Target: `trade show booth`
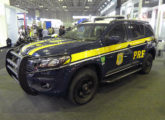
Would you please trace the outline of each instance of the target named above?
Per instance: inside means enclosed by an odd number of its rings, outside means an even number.
[[[10,39],[12,44],[16,43],[16,42],[18,39],[18,24],[17,13],[27,13],[26,11],[19,8],[14,7],[9,5],[9,3],[2,3],[1,1],[0,6],[0,23],[3,23],[1,24],[0,37],[1,35],[0,40],[0,47],[4,47],[8,45],[7,44],[6,40],[9,39]]]

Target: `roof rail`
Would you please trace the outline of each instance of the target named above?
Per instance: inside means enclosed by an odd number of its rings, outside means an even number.
[[[95,21],[93,22],[103,20],[111,18],[118,19],[124,19],[126,17],[122,16],[99,16],[101,17],[97,17],[93,20]]]

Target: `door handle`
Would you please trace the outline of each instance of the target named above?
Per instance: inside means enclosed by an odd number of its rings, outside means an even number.
[[[130,43],[127,47],[128,48],[132,47],[131,46]]]
[[[127,58],[129,56],[125,55],[124,58]]]

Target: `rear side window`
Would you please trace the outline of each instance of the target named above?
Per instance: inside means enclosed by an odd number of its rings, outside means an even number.
[[[130,40],[134,40],[139,39],[144,37],[144,32],[145,34],[144,30],[144,26],[143,25],[133,24],[128,24],[127,27],[128,33],[128,37]]]
[[[146,26],[145,27],[145,37],[149,37],[154,36],[154,34],[151,27],[148,25]]]
[[[140,29],[140,34],[143,36],[145,36],[145,30],[144,25],[139,25]]]

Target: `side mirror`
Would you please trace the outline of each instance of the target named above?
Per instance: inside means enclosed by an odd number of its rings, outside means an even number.
[[[119,36],[111,36],[106,38],[106,43],[111,44],[116,44],[120,42],[122,38]]]

